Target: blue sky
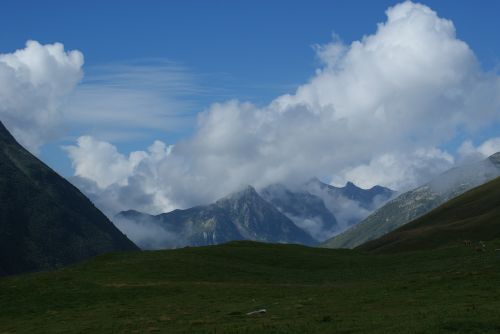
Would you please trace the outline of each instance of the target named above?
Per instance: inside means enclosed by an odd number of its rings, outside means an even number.
[[[78,49],[85,53],[87,65],[149,57],[163,57],[184,63],[200,72],[228,73],[248,82],[276,82],[281,84],[300,83],[309,75],[314,67],[310,44],[328,42],[333,31],[347,42],[358,39],[363,35],[374,31],[376,23],[384,20],[384,10],[398,1],[189,1],[171,1],[167,2],[151,1],[39,1],[7,0],[2,2],[0,17],[1,52],[7,52],[23,47],[26,39],[34,39],[44,43],[59,41],[64,43],[68,49]],[[421,1],[435,10],[443,17],[452,19],[458,31],[458,36],[469,43],[486,66],[490,66],[498,61],[499,44],[491,41],[492,34],[499,30],[500,24],[497,19],[500,4],[496,1]]]
[[[77,95],[65,107],[72,112],[76,120],[65,128],[64,135],[51,137],[41,149],[40,158],[67,177],[75,174],[67,154],[60,146],[73,145],[79,136],[88,135],[113,144],[124,157],[131,151],[145,150],[156,139],[169,145],[196,136],[196,116],[214,103],[234,99],[251,102],[261,108],[282,94],[291,93],[316,75],[315,71],[323,66],[314,46],[331,44],[333,32],[345,45],[377,32],[377,23],[386,21],[385,11],[398,1],[141,1],[13,1],[5,0],[0,11],[0,53],[6,54],[25,47],[26,40],[35,40],[42,44],[63,43],[66,50],[80,50],[85,58],[83,82],[76,87]],[[436,11],[439,17],[453,21],[458,39],[467,43],[477,57],[483,72],[494,73],[500,62],[500,46],[498,42],[500,1],[420,1]],[[475,145],[500,135],[497,121],[488,126],[483,124],[477,130],[461,132],[459,125],[452,136],[431,144],[452,154],[468,139]],[[108,111],[105,117],[85,115],[85,108],[97,107],[90,101],[96,98]],[[128,105],[129,109],[124,118],[132,118],[137,108],[137,130],[133,120],[128,120],[125,125],[113,125],[121,116],[112,116]],[[143,109],[161,109],[164,104],[169,112],[146,114]],[[332,180],[332,175],[317,175]],[[124,105],[119,105],[121,97],[125,99]],[[349,168],[356,169],[350,161]],[[117,111],[109,111],[117,105]]]
[[[225,92],[196,98],[196,108],[185,112],[201,111],[212,103],[229,98],[237,98],[263,105],[282,93],[291,92],[313,75],[318,63],[311,46],[329,42],[333,32],[345,42],[349,43],[375,31],[376,23],[384,21],[384,11],[398,1],[211,1],[94,1],[42,1],[5,0],[0,13],[0,54],[22,48],[28,38],[44,43],[62,42],[67,49],[79,49],[85,56],[84,72],[91,71],[93,66],[152,58],[162,58],[181,64],[198,77],[197,84],[206,88],[217,88]],[[437,11],[441,17],[452,19],[457,29],[458,37],[467,42],[476,54],[484,68],[490,69],[500,64],[500,44],[494,38],[500,30],[500,3],[496,1],[462,1],[441,0],[437,1],[420,1]],[[43,158],[54,168],[66,175],[72,174],[67,158],[61,154],[58,142],[42,149]],[[160,135],[164,138],[174,140],[190,132],[169,134],[154,132],[150,138],[119,144],[125,152],[136,149]],[[496,127],[489,132],[497,133]]]

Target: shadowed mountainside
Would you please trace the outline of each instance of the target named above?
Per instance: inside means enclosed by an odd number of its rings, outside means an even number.
[[[137,250],[136,246],[123,234],[75,187],[23,148],[0,122],[0,275],[7,275],[24,272],[53,269],[80,261],[105,252],[124,250]]]

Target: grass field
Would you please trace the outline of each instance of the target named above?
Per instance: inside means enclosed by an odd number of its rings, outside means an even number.
[[[107,254],[81,264],[58,271],[0,278],[0,333],[277,333],[500,333],[500,257],[494,251],[500,242],[488,242],[487,252],[476,252],[474,248],[461,245],[444,249],[392,255],[370,255],[348,250],[318,249],[292,245],[274,245],[249,242],[234,242],[226,245],[163,251]],[[264,308],[268,311],[264,314],[249,316],[247,312]]]

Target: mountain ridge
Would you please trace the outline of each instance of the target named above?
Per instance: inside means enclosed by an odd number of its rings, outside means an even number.
[[[477,242],[493,240],[500,237],[500,226],[498,222],[500,218],[500,177],[499,177],[482,185],[472,189],[445,203],[417,219],[404,225],[393,231],[379,238],[370,241],[357,247],[358,250],[379,253],[410,251],[443,247],[455,243],[478,246],[483,247]]]
[[[369,189],[363,189],[348,181],[344,187],[336,187],[322,182],[317,178],[312,178],[304,184],[303,189],[308,192],[323,199],[327,208],[334,214],[338,222],[341,232],[357,224],[382,205],[394,197],[397,192],[385,187],[377,185]]]
[[[297,226],[293,222],[260,196],[253,187],[247,186],[244,190],[230,194],[209,205],[195,207],[183,210],[177,210],[157,215],[150,215],[133,211],[122,211],[116,215],[117,223],[122,219],[132,220],[139,223],[151,224],[162,228],[173,235],[173,241],[166,240],[165,248],[176,248],[186,246],[200,246],[218,244],[229,241],[240,240],[249,240],[279,243],[295,243],[312,245],[317,242],[308,234]],[[143,248],[150,248],[144,241]]]
[[[319,241],[325,240],[332,234],[339,230],[338,223],[333,213],[327,209],[322,199],[305,191],[299,190],[293,191],[281,184],[273,184],[264,188],[259,192],[263,199],[274,205],[278,210],[294,222],[298,226],[309,233],[312,237]]]
[[[358,224],[350,229],[326,241],[322,246],[332,248],[352,248],[379,237],[394,230],[403,225],[421,216],[449,200],[460,195],[466,191],[482,184],[500,175],[500,153],[496,153],[481,161],[452,168],[423,185],[400,195],[387,203]]]
[[[137,250],[138,248],[124,235],[75,187],[22,147],[0,121],[0,275],[7,275],[24,272],[53,269],[80,261],[105,252],[121,250]]]

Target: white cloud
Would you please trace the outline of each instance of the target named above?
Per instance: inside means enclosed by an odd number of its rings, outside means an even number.
[[[46,142],[58,140],[69,134],[74,137],[85,134],[110,141],[128,141],[149,138],[151,131],[168,131],[180,133],[191,127],[195,118],[194,109],[200,96],[206,96],[209,92],[200,88],[194,75],[186,68],[176,63],[160,59],[149,59],[138,61],[109,64],[86,68],[86,74],[83,82],[83,54],[78,51],[66,51],[61,43],[43,45],[35,41],[28,41],[25,48],[12,53],[0,54],[0,119],[23,145],[36,154]]]
[[[135,209],[149,212],[158,213],[174,209],[169,192],[169,188],[162,179],[160,169],[170,154],[172,148],[160,141],[156,141],[145,151],[135,151],[126,156],[118,152],[116,147],[106,142],[97,140],[89,135],[78,138],[77,146],[68,146],[64,147],[71,159],[75,170],[75,177],[72,181],[77,185],[109,215],[125,209]]]
[[[496,137],[498,138],[493,138],[486,141],[481,144],[477,149],[483,156],[487,157],[491,155],[500,151],[500,138]]]
[[[160,192],[165,206],[157,205],[154,210],[165,211],[173,206],[184,207],[211,201],[248,183],[258,187],[275,182],[300,182],[314,175],[351,179],[364,186],[379,184],[401,190],[426,181],[429,177],[445,170],[453,164],[453,157],[437,148],[454,137],[457,130],[475,130],[498,120],[500,105],[500,79],[496,74],[483,72],[468,44],[456,38],[455,29],[451,21],[440,18],[428,7],[409,1],[387,9],[387,21],[378,25],[376,32],[348,45],[342,44],[336,37],[331,44],[315,47],[324,65],[309,82],[299,87],[295,93],[280,96],[264,108],[234,100],[214,105],[199,115],[196,132],[191,139],[176,144],[169,154],[156,161],[145,160],[138,165],[156,173],[144,174],[134,167],[125,186],[117,180],[103,189],[101,195],[113,188],[115,194],[131,192],[130,185],[135,184],[134,194],[151,194],[153,188]],[[83,177],[101,184],[106,177],[88,172]],[[75,170],[79,171],[84,159],[74,160]],[[73,156],[84,149],[80,144],[73,148]],[[122,162],[126,171],[131,162],[129,158]],[[115,195],[117,201],[124,196]]]
[[[364,188],[369,188],[379,183],[393,189],[407,190],[416,187],[423,181],[428,180],[439,173],[450,168],[454,165],[454,158],[450,154],[434,148],[432,149],[419,149],[414,152],[406,154],[384,154],[373,159],[367,164],[359,165],[353,168],[348,168],[342,171],[338,175],[333,177],[332,183],[339,184],[344,184],[346,180],[350,180]]]
[[[33,152],[37,153],[40,146],[58,135],[64,114],[61,107],[68,96],[82,77],[83,55],[78,51],[65,51],[63,45],[59,43],[43,45],[35,41],[28,41],[25,48],[6,54],[0,54],[0,119],[20,142],[22,144]]]
[[[144,218],[139,220],[135,219],[133,221],[125,218],[115,217],[113,220],[114,224],[136,244],[142,249],[147,250],[173,248],[184,242],[178,234],[170,232],[158,224],[154,219]]]
[[[458,152],[459,152],[461,159],[466,160],[464,161],[471,160],[476,160],[483,159],[490,156],[495,153],[500,152],[500,137],[495,137],[497,138],[492,138],[485,141],[476,147],[474,145],[471,140],[464,141],[460,147]]]
[[[147,157],[147,152],[133,152],[128,158],[118,152],[114,146],[106,142],[99,141],[89,136],[83,136],[78,139],[78,148],[74,146],[65,147],[73,163],[76,176],[87,178],[95,181],[99,187],[104,188],[116,183],[120,185],[126,185],[129,177],[133,174],[135,169],[142,159]]]

